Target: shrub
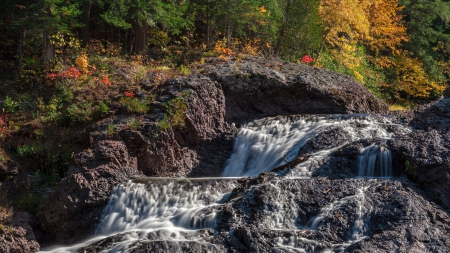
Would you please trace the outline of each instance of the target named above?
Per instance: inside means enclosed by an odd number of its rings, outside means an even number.
[[[87,101],[78,105],[74,104],[70,105],[67,109],[67,115],[71,122],[86,122],[91,120],[96,108],[92,106],[92,102]]]
[[[95,107],[95,113],[96,118],[99,118],[104,116],[108,114],[110,109],[107,105],[107,104],[102,101]]]
[[[187,106],[181,98],[174,98],[167,103],[166,107],[166,111],[167,113],[162,120],[158,121],[157,124],[160,129],[164,131],[172,127],[179,129],[181,129],[185,127],[185,115],[184,113],[187,108]]]
[[[113,124],[109,124],[106,129],[106,134],[110,136],[114,135],[115,133],[115,126]]]
[[[6,97],[3,103],[3,107],[5,111],[11,113],[15,112],[18,106],[18,103],[14,101],[11,97],[7,96]]]
[[[141,101],[140,99],[134,97],[134,93],[133,92],[133,97],[130,95],[126,95],[125,97],[121,97],[119,100],[119,104],[123,107],[130,113],[144,114],[148,112],[150,108],[148,104],[152,102],[153,98],[149,96]]]
[[[127,126],[132,130],[137,130],[137,129],[140,125],[139,121],[137,120],[135,119],[137,118],[133,118],[127,122]]]

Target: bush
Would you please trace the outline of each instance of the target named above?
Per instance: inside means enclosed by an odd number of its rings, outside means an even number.
[[[121,97],[118,102],[120,106],[124,107],[125,108],[127,112],[132,113],[140,114],[144,114],[148,112],[150,108],[149,104],[153,102],[154,98],[153,96],[148,96],[145,98],[141,100],[133,96],[127,95],[127,93],[125,93],[126,97]]]
[[[87,101],[87,102],[82,103],[79,105],[74,104],[70,105],[67,109],[67,115],[71,122],[86,122],[91,120],[95,110],[92,105],[92,102]]]
[[[162,120],[158,121],[157,124],[160,129],[164,131],[172,127],[179,129],[181,129],[185,127],[185,115],[184,113],[187,108],[187,106],[181,98],[174,98],[167,103],[166,107],[166,111],[167,113]]]

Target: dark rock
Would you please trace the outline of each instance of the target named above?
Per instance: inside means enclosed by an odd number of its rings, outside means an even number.
[[[60,243],[72,243],[92,235],[99,220],[103,209],[107,202],[112,190],[115,185],[125,182],[131,178],[142,175],[137,171],[135,159],[129,157],[127,149],[123,142],[115,141],[101,141],[96,144],[94,149],[82,152],[75,157],[80,172],[72,174],[62,180],[41,206],[39,214],[39,218],[41,229],[48,240]]]
[[[13,215],[10,226],[5,226],[0,229],[0,251],[5,253],[12,252],[23,253],[36,252],[40,250],[40,246],[35,237],[30,222],[29,214],[25,212],[18,212]]]
[[[448,209],[450,208],[450,107],[450,98],[445,98],[426,107],[423,107],[414,113],[410,125],[413,131],[408,135],[401,138],[392,140],[388,142],[394,154],[394,160],[398,161],[398,166],[404,169],[410,178],[419,183],[431,198]]]

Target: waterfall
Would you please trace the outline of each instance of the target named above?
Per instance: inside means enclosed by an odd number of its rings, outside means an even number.
[[[387,178],[385,177],[392,177],[392,158],[391,151],[383,145],[372,144],[372,145],[363,149],[358,159],[359,164],[358,177],[365,177],[372,178],[376,176]],[[379,167],[378,165],[379,171],[376,171],[376,165],[378,161]]]
[[[348,143],[364,139],[375,139],[373,138],[386,139],[391,138],[391,134],[386,131],[385,126],[392,123],[388,121],[379,121],[363,115],[356,115],[352,116],[308,116],[268,118],[255,121],[243,126],[236,137],[232,155],[227,161],[222,176],[227,177],[235,177],[256,176],[263,172],[272,170],[274,168],[283,165],[297,157],[299,149],[307,143],[310,138],[327,131],[337,130],[348,135],[348,140],[343,143],[338,144],[328,149],[321,150],[312,154],[308,161],[295,167],[287,176],[291,178],[309,178],[313,170],[320,166],[330,153]],[[382,168],[387,171],[384,175],[388,176],[390,164],[389,159],[390,155],[390,151],[385,148],[377,148],[381,150],[382,162],[388,165]],[[369,163],[369,156],[366,163]]]
[[[96,236],[81,243],[67,247],[60,247],[42,252],[57,253],[65,253],[74,252],[83,247],[96,243],[109,236],[118,233],[125,235],[120,241],[114,243],[108,252],[121,252],[128,251],[130,247],[138,243],[150,242],[154,239],[178,242],[194,241],[204,245],[208,252],[220,252],[215,246],[205,242],[196,234],[196,230],[201,229],[215,228],[216,224],[217,207],[225,196],[235,186],[233,182],[222,183],[217,180],[153,180],[145,184],[129,182],[126,184],[115,187],[108,204],[105,208],[100,222],[96,230]],[[170,247],[180,247],[176,245]]]
[[[316,169],[326,163],[330,154],[350,143],[362,140],[385,140],[392,137],[386,130],[386,125],[393,123],[383,118],[376,120],[364,115],[342,115],[312,116],[303,115],[297,116],[268,118],[254,121],[243,126],[236,137],[233,152],[226,164],[221,178],[185,179],[171,179],[167,178],[151,179],[146,178],[115,187],[96,230],[94,237],[75,245],[50,249],[44,252],[61,253],[77,251],[86,246],[100,244],[105,238],[120,233],[120,239],[114,240],[108,247],[108,252],[127,252],[145,243],[160,242],[166,243],[167,249],[183,253],[183,243],[200,243],[204,252],[222,252],[215,245],[206,240],[205,230],[218,232],[217,220],[223,204],[230,195],[239,196],[242,192],[231,191],[236,187],[243,192],[245,187],[239,188],[236,177],[255,176],[292,161],[299,155],[299,150],[313,138],[317,139],[318,147],[312,147],[307,160],[287,169],[265,184],[265,189],[251,189],[260,192],[273,191],[275,194],[265,198],[261,209],[259,226],[281,233],[280,237],[273,243],[287,252],[331,252],[335,249],[346,246],[365,237],[367,233],[366,225],[370,215],[371,209],[365,193],[368,188],[365,184],[372,180],[358,179],[351,179],[357,186],[354,192],[323,203],[318,213],[314,217],[300,218],[300,213],[304,213],[295,189],[296,180],[309,180]],[[379,144],[373,144],[363,149],[358,159],[360,177],[392,177],[392,163],[391,152],[386,146],[386,142]],[[342,244],[332,244],[301,237],[304,233],[310,231],[318,233],[337,213],[350,212],[352,220],[348,221],[347,241]],[[343,138],[337,139],[329,138],[328,133],[336,133]],[[243,197],[250,200],[254,197],[252,193]],[[233,231],[227,231],[231,236]],[[234,214],[232,220],[238,216]]]
[[[256,121],[242,127],[236,138],[234,146],[233,153],[227,162],[222,176],[228,177],[235,176],[256,176],[261,173],[282,165],[296,157],[299,149],[307,142],[309,138],[318,132],[319,130],[336,123],[336,120],[332,120],[318,117],[308,121],[304,118],[296,119],[292,119],[285,117],[271,118]]]

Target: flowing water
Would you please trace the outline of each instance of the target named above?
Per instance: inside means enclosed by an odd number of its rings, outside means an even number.
[[[95,236],[88,240],[73,246],[49,249],[42,252],[73,252],[81,248],[100,242],[109,236],[121,233],[121,239],[115,242],[108,248],[107,252],[126,252],[146,242],[162,241],[175,242],[180,250],[180,243],[200,243],[204,252],[219,252],[224,251],[201,236],[202,231],[216,229],[216,220],[221,207],[236,185],[236,177],[255,176],[287,163],[296,158],[301,148],[312,138],[331,131],[338,131],[347,138],[333,145],[329,145],[325,148],[312,151],[308,160],[278,175],[269,185],[277,194],[265,208],[262,223],[275,231],[291,231],[291,236],[281,236],[274,243],[286,252],[327,252],[338,251],[367,236],[367,223],[370,218],[371,205],[364,196],[368,186],[377,180],[357,179],[359,186],[353,195],[344,197],[325,206],[303,226],[299,225],[297,205],[294,200],[295,195],[291,192],[295,180],[307,180],[315,170],[326,163],[330,154],[347,144],[363,140],[369,140],[370,144],[360,149],[357,177],[364,178],[383,177],[392,177],[392,161],[390,152],[385,144],[386,140],[394,136],[385,129],[395,124],[384,118],[376,120],[364,115],[345,116],[297,116],[268,118],[252,122],[242,127],[235,140],[233,153],[227,162],[221,178],[189,179],[143,179],[116,187],[104,211]],[[344,243],[331,245],[304,238],[300,235],[305,231],[316,231],[326,224],[330,215],[350,203],[354,206],[354,219],[350,223],[347,239]],[[278,184],[283,181],[283,188]]]

